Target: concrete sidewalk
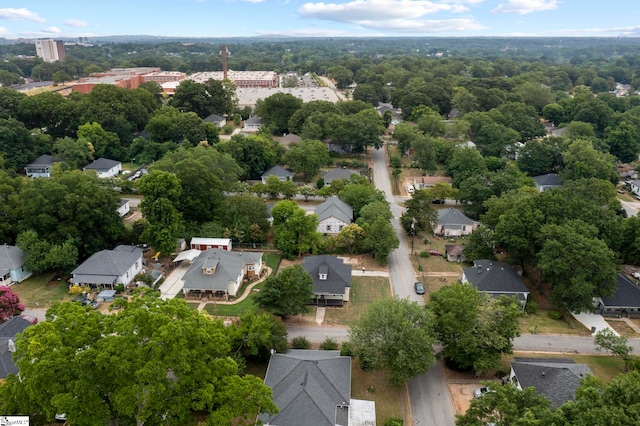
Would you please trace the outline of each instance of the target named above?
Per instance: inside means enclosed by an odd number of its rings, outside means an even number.
[[[166,277],[164,281],[159,288],[162,300],[170,299],[176,297],[182,289],[184,285],[184,281],[182,281],[182,278],[191,264],[184,262],[179,265]]]
[[[577,314],[572,313],[573,317],[578,321],[584,325],[590,330],[596,330],[591,334],[594,335],[599,331],[603,329],[608,329],[612,331],[615,335],[619,335],[604,319],[601,315],[584,312]]]

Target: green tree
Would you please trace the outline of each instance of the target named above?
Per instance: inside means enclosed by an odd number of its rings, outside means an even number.
[[[337,247],[346,251],[351,254],[360,252],[361,248],[364,244],[365,234],[363,228],[357,224],[353,223],[344,227],[337,236],[334,237],[335,243]]]
[[[69,273],[74,269],[77,264],[78,256],[78,251],[72,239],[68,239],[59,245],[53,244],[47,241],[40,239],[35,231],[31,230],[20,232],[16,240],[16,245],[24,251],[25,255],[25,268],[30,271],[36,273],[41,273],[52,270]]]
[[[302,173],[306,182],[310,182],[313,177],[318,173],[321,167],[326,165],[331,161],[326,147],[322,141],[316,140],[303,140],[296,144],[292,144],[289,149],[285,154],[282,161],[288,165],[294,173]]]
[[[269,128],[276,134],[283,134],[289,132],[288,123],[295,112],[300,109],[302,105],[302,101],[291,94],[285,93],[277,93],[266,98],[257,104],[255,110],[257,115],[261,117]]]
[[[70,101],[59,93],[47,92],[32,96],[28,96],[21,100],[17,109],[19,119],[30,129],[46,129],[46,133],[55,138],[60,138],[66,136],[71,136],[71,131],[70,126],[72,119],[72,105]]]
[[[584,140],[575,140],[562,154],[563,159],[565,166],[560,175],[563,181],[567,181],[594,177],[605,180],[608,180],[616,184],[619,178],[616,170],[615,159],[611,154],[603,153],[596,150],[593,146],[591,142]]]
[[[597,238],[598,231],[595,227],[580,220],[572,220],[561,225],[547,224],[542,227],[540,237],[542,242],[542,248],[538,255],[538,266],[542,271],[544,279],[552,284],[552,301],[558,306],[575,312],[588,311],[593,307],[593,297],[611,296],[615,288],[617,270],[615,253],[609,248],[605,242]]]
[[[485,293],[480,293],[470,284],[456,284],[447,286],[431,294],[427,309],[434,314],[434,327],[436,336],[443,346],[443,356],[454,365],[462,369],[472,368],[478,373],[485,373],[500,366],[501,355],[512,353],[514,337],[520,336],[518,318],[520,311],[518,303],[514,298],[505,296],[499,299],[493,298]]]
[[[54,84],[58,84],[61,83],[64,85],[65,82],[73,81],[73,77],[66,72],[62,70],[61,70],[54,73],[53,74],[53,78]]]
[[[487,169],[483,158],[475,148],[459,148],[454,150],[453,154],[447,164],[447,167],[449,174],[452,178],[454,187],[458,187],[461,182],[470,177],[485,173]]]
[[[269,228],[267,206],[265,202],[260,198],[248,193],[242,194],[232,195],[225,197],[217,215],[217,222],[230,230],[232,238],[236,241],[243,243],[264,242]],[[210,237],[215,237],[215,235],[210,235]]]
[[[184,80],[176,90],[169,104],[182,112],[195,112],[202,120],[212,114],[222,115],[231,113],[235,105],[235,88],[217,80],[211,79],[204,83],[200,83],[190,80]]]
[[[383,368],[388,371],[390,382],[395,385],[400,385],[405,383],[414,376],[424,373],[435,364],[433,325],[432,320],[427,311],[420,306],[405,299],[392,298],[375,301],[369,307],[356,324],[351,327],[349,331],[350,340],[357,350],[362,365],[375,368]]]
[[[139,189],[144,198],[140,205],[141,211],[149,224],[142,233],[142,239],[161,253],[169,255],[175,251],[177,240],[183,228],[180,214],[175,206],[180,198],[181,188],[178,178],[172,173],[154,170],[149,174],[143,176],[139,182]]]
[[[43,146],[37,143],[37,141],[21,122],[13,118],[5,119],[0,119],[0,152],[3,156],[6,169],[16,171],[22,168],[39,155],[46,153],[50,146]]]
[[[317,216],[313,214],[308,216],[305,211],[296,205],[292,211],[283,220],[281,214],[285,207],[281,204],[289,201],[281,201],[272,209],[272,214],[274,218],[275,236],[275,242],[277,247],[281,250],[283,257],[290,259],[295,255],[299,256],[306,253],[316,253],[320,244],[320,235],[317,231]]]
[[[363,243],[364,249],[372,255],[376,259],[379,264],[383,265],[387,264],[389,254],[399,246],[399,241],[394,228],[391,224],[382,217],[378,217],[372,224],[366,223],[362,226],[365,236]]]
[[[619,356],[626,362],[629,360],[633,347],[628,345],[627,337],[614,333],[611,329],[605,328],[597,332],[594,338],[595,347],[598,352],[603,351],[609,352],[613,355]]]
[[[262,135],[254,135],[250,136],[234,135],[229,141],[223,142],[216,145],[216,149],[221,152],[229,154],[243,170],[242,179],[258,180],[264,172],[277,164],[280,156],[279,148],[276,142]]]
[[[637,160],[640,149],[640,134],[635,126],[627,122],[621,122],[614,128],[610,127],[605,129],[604,140],[610,147],[610,153],[616,157],[620,161],[624,163],[629,163]]]
[[[85,140],[90,142],[92,147],[95,158],[100,158],[104,157],[115,160],[124,160],[126,156],[126,152],[121,146],[120,141],[116,133],[105,131],[99,123],[94,122],[84,124],[78,127],[77,135],[79,140]]]
[[[432,203],[433,197],[429,190],[417,190],[412,195],[405,203],[406,210],[400,220],[405,231],[409,234],[412,232],[425,232],[428,234],[433,234],[433,225],[437,218],[437,213],[434,209]]]
[[[286,328],[281,319],[267,312],[248,313],[241,317],[239,323],[235,324],[231,332],[232,340],[232,350],[246,358],[251,358],[263,362],[268,362],[272,349],[279,353],[284,353],[288,348],[287,333]]]
[[[518,168],[531,176],[537,176],[549,173],[557,173],[562,163],[562,158],[561,153],[563,150],[561,139],[557,138],[546,138],[539,140],[537,139],[529,141],[520,149],[517,160]]]
[[[182,425],[189,422],[193,411],[205,411],[220,424],[232,424],[232,419],[239,417],[254,419],[259,412],[277,412],[269,388],[248,374],[240,378],[238,366],[229,356],[231,348],[229,335],[221,321],[214,321],[189,308],[182,300],[174,299],[163,301],[157,295],[149,294],[132,300],[118,315],[104,315],[75,303],[55,303],[47,313],[47,321],[27,329],[16,340],[15,361],[20,371],[20,378],[12,374],[0,390],[3,411],[24,413],[50,423],[56,413],[65,413],[69,421],[78,424],[104,424],[114,420],[121,423]]]
[[[258,307],[281,317],[285,317],[297,315],[308,311],[307,304],[314,298],[313,285],[313,281],[311,277],[304,269],[301,265],[298,264],[285,268],[277,275],[268,276],[260,292],[255,295],[254,300]]]
[[[361,209],[366,205],[372,202],[379,201],[385,202],[386,201],[384,193],[368,183],[347,183],[339,192],[339,198],[353,208],[355,218],[359,217]],[[333,181],[331,186],[336,185],[336,181]]]
[[[412,141],[412,146],[414,153],[412,158],[416,165],[424,171],[422,172],[434,172],[437,166],[436,161],[436,155],[434,149],[432,139],[422,135],[417,137]]]
[[[472,232],[467,243],[464,248],[465,260],[470,261],[484,259],[488,259],[490,260],[495,259],[494,248],[495,243],[494,238],[494,232],[488,227],[484,225],[481,225]]]

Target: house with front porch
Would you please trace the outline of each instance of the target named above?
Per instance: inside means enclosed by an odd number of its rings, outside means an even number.
[[[606,317],[621,317],[640,318],[640,287],[636,282],[640,281],[635,278],[635,282],[620,271],[616,278],[616,287],[612,296],[604,297],[599,297],[595,299],[596,309],[596,313],[600,314]]]
[[[323,234],[332,235],[336,235],[340,233],[344,227],[352,223],[353,217],[353,210],[351,206],[341,200],[336,196],[332,196],[315,208],[314,212],[318,219],[318,224],[317,231]]]
[[[226,299],[237,296],[243,280],[257,278],[261,276],[263,265],[263,252],[234,252],[217,248],[204,250],[195,256],[182,279],[184,283],[183,290],[184,297],[198,297],[221,296]],[[191,252],[197,252],[192,248]]]
[[[438,211],[437,220],[434,227],[434,233],[446,237],[457,237],[469,235],[477,228],[478,223],[469,218],[460,210],[453,208],[446,208]]]
[[[72,272],[72,281],[74,285],[86,285],[92,288],[110,289],[113,290],[117,284],[129,285],[134,280],[135,276],[141,272],[143,268],[143,249],[134,246],[124,245],[120,245],[112,250],[103,250],[92,255]]]
[[[53,156],[46,154],[40,156],[30,163],[25,166],[25,172],[27,177],[37,178],[42,177],[49,178],[51,175],[51,168],[56,162],[60,162],[61,160]]]
[[[302,266],[311,277],[313,281],[313,289],[315,297],[313,302],[319,306],[340,306],[349,301],[352,276],[352,265],[344,264],[344,260],[335,256],[325,255],[319,256],[308,256],[303,259]]]
[[[288,170],[281,166],[277,165],[264,172],[261,176],[261,180],[263,184],[267,184],[267,178],[272,175],[277,177],[281,182],[293,180],[295,174],[289,170]]]

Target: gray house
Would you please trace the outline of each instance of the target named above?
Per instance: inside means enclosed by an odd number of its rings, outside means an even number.
[[[215,114],[211,114],[202,121],[214,124],[216,127],[221,128],[225,126],[226,124],[226,120],[225,118]]]
[[[244,121],[244,124],[243,131],[248,132],[257,132],[260,128],[262,124],[262,118],[258,116],[253,116]]]
[[[536,187],[539,192],[543,192],[549,189],[562,187],[562,183],[558,175],[554,173],[547,174],[533,177]]]
[[[4,379],[10,374],[18,374],[18,368],[13,361],[13,354],[15,351],[15,343],[16,335],[32,324],[25,319],[19,316],[10,319],[1,324],[0,325],[0,378]]]
[[[352,269],[351,265],[345,265],[342,259],[334,256],[324,255],[318,256],[308,256],[303,259],[302,266],[313,280],[313,287],[315,296],[314,303],[320,306],[342,306],[344,302],[348,302],[350,294]]]
[[[353,217],[353,211],[352,207],[341,200],[336,196],[332,196],[315,208],[314,212],[318,218],[318,224],[317,231],[323,234],[328,234],[337,235],[346,226],[352,223]]]
[[[640,318],[640,287],[633,282],[622,273],[619,273],[616,278],[616,288],[613,296],[596,298],[597,305],[596,309],[596,313],[601,313],[604,317],[619,316],[627,316],[633,318]]]
[[[576,391],[582,379],[589,375],[594,375],[586,364],[576,364],[572,359],[552,358],[528,358],[516,357],[515,361],[511,363],[510,381],[521,390],[531,387],[535,389],[536,394],[544,396],[550,400],[553,407],[557,407],[568,401],[575,400]]]
[[[25,166],[25,170],[27,177],[37,178],[38,177],[45,177],[47,178],[51,176],[51,168],[54,163],[62,161],[61,160],[53,156],[46,154],[40,156],[30,163]]]
[[[446,237],[457,237],[469,235],[477,228],[478,223],[472,220],[459,210],[454,208],[446,208],[438,211],[437,222],[434,227],[434,233]]]
[[[264,381],[272,390],[275,404],[279,409],[279,413],[274,415],[260,414],[258,418],[264,425],[291,426],[355,426],[376,425],[375,402],[371,401],[357,400],[351,398],[351,357],[340,356],[340,351],[290,350],[284,354],[274,353],[270,360]]]
[[[277,165],[269,169],[263,173],[261,177],[262,183],[266,183],[267,178],[273,175],[277,177],[282,182],[290,180],[293,180],[294,173],[286,169],[281,166]]]
[[[11,246],[6,244],[0,245],[0,284],[3,285],[8,286],[15,282],[20,282],[32,275],[32,273],[24,268],[25,255],[23,251],[16,246]]]
[[[116,284],[124,284],[125,286],[131,283],[136,275],[142,271],[143,265],[143,250],[135,246],[123,245],[119,245],[113,250],[103,250],[92,255],[72,272],[73,278],[73,283],[77,285],[87,285],[92,288],[107,288],[113,290]]]
[[[479,291],[484,292],[494,297],[498,297],[504,295],[515,297],[519,302],[523,309],[528,299],[529,291],[516,270],[509,264],[502,262],[485,260],[473,260],[474,267],[463,268],[463,273],[461,282],[471,284]]]
[[[342,179],[349,179],[354,174],[358,174],[358,172],[354,170],[350,169],[342,168],[334,168],[326,171],[321,175],[325,185],[331,185],[331,181]]]

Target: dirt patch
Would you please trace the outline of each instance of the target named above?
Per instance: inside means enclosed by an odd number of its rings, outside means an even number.
[[[610,319],[606,319],[606,322],[618,333],[623,336],[630,337],[636,337],[637,334],[633,328],[628,325],[624,320]]]
[[[473,399],[473,393],[476,388],[479,387],[479,384],[449,384],[448,386],[451,394],[456,412],[455,414],[464,415]]]
[[[360,269],[364,266],[366,270],[375,271],[388,271],[388,267],[379,265],[370,255],[366,254],[360,255],[345,255],[337,256],[343,260],[345,264],[350,264],[353,269]],[[301,264],[303,260],[303,256],[292,260],[282,259],[280,265],[279,270],[291,266],[295,264]]]

